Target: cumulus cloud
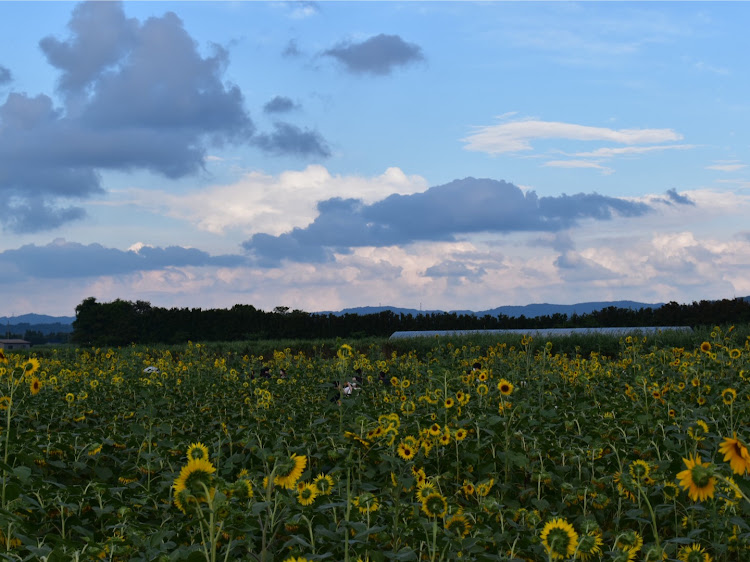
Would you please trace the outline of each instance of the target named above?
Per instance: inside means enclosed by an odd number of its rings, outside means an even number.
[[[648,213],[652,208],[644,203],[604,196],[594,193],[539,198],[534,191],[524,192],[512,183],[487,179],[466,178],[410,195],[395,194],[370,204],[351,198],[332,198],[318,203],[318,216],[310,225],[275,236],[259,233],[243,243],[243,247],[264,266],[285,259],[295,261],[316,262],[332,260],[334,252],[348,252],[352,247],[398,245],[421,241],[454,241],[457,236],[481,232],[504,233],[524,231],[556,232],[573,226],[583,219],[607,220],[614,216],[633,217]]]
[[[532,141],[542,139],[562,139],[580,141],[604,141],[630,145],[659,143],[683,139],[681,135],[670,129],[614,129],[559,122],[553,122],[530,119],[521,119],[489,126],[476,127],[474,132],[463,139],[467,150],[483,152],[490,154],[512,153],[532,150]]]
[[[282,113],[291,111],[297,108],[297,106],[292,99],[284,96],[275,96],[264,105],[263,110],[266,113]]]
[[[85,245],[58,239],[42,247],[32,244],[0,252],[0,267],[16,278],[77,278],[128,274],[139,271],[157,270],[174,267],[199,267],[203,266],[228,267],[242,265],[246,260],[243,256],[212,256],[198,249],[170,246],[165,248],[137,245],[132,249],[125,251],[96,244]]]
[[[451,278],[460,277],[473,279],[474,278],[479,278],[485,274],[485,270],[481,267],[475,268],[471,267],[465,262],[453,260],[447,260],[426,269],[424,275],[427,277],[446,277]]]
[[[316,130],[302,129],[292,124],[284,122],[276,122],[272,133],[264,133],[256,135],[253,142],[264,151],[276,155],[292,155],[304,157],[313,157],[326,158],[330,156],[331,152],[324,138]]]
[[[382,199],[384,193],[408,194],[423,191],[428,187],[425,179],[417,175],[407,175],[400,168],[390,167],[382,174],[373,177],[331,174],[324,166],[313,164],[301,170],[291,170],[275,175],[253,172],[247,173],[237,182],[178,194],[159,190],[130,189],[113,195],[109,204],[139,208],[191,223],[195,228],[217,234],[236,229],[246,236],[256,233],[281,234],[294,228],[308,226],[317,216],[317,202],[335,197],[345,197],[354,192],[366,204]],[[278,205],[283,201],[283,209]]]
[[[379,34],[359,43],[343,42],[324,52],[324,55],[331,56],[340,62],[349,73],[357,74],[388,75],[397,67],[424,60],[422,50],[418,45],[406,42],[398,35]]]
[[[0,86],[10,83],[12,80],[12,75],[10,70],[4,66],[0,65]]]
[[[244,99],[238,87],[223,84],[222,77],[229,58],[227,51],[215,45],[211,56],[201,56],[196,44],[173,12],[141,22],[125,17],[121,4],[112,2],[88,2],[75,7],[69,23],[70,37],[64,40],[48,36],[39,43],[49,63],[60,71],[58,89],[66,104],[57,108],[49,96],[11,92],[0,108],[0,168],[5,172],[0,179],[0,189],[6,196],[22,200],[16,210],[22,215],[3,221],[5,228],[48,229],[80,217],[80,211],[60,205],[60,198],[85,198],[101,191],[98,170],[149,170],[175,179],[201,170],[208,146],[232,142],[247,142],[255,129],[243,107]],[[24,209],[49,209],[46,217],[38,212],[24,216]]]

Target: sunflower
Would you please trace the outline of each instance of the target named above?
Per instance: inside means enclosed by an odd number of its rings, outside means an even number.
[[[33,376],[30,383],[30,391],[32,395],[37,395],[40,391],[42,387],[42,384],[40,380],[35,376]]]
[[[208,449],[203,443],[197,442],[199,443],[193,443],[188,447],[186,455],[188,459],[188,461],[197,459],[201,459],[208,460],[209,454]]]
[[[70,404],[75,401],[75,395],[72,393],[67,393],[65,397],[66,402],[69,404]]]
[[[476,492],[477,496],[482,497],[487,496],[494,485],[494,479],[489,479],[489,480],[481,483],[476,486]]]
[[[6,364],[8,361],[8,360],[2,349],[0,347],[0,363]]]
[[[675,483],[671,482],[665,482],[662,490],[664,497],[667,502],[672,502],[678,497],[679,489]]]
[[[209,489],[209,494],[212,494],[214,489],[211,488],[212,476],[216,469],[211,462],[206,459],[192,459],[181,469],[180,473],[173,484],[175,503],[181,511],[186,512],[185,505],[190,499],[194,499],[199,502],[206,501],[204,486]]]
[[[634,480],[639,481],[643,481],[649,477],[650,473],[650,468],[649,464],[645,461],[641,460],[637,460],[632,462],[629,468],[630,475]]]
[[[380,506],[377,497],[369,492],[364,492],[364,493],[356,497],[352,500],[353,505],[363,514],[371,513],[377,511]]]
[[[422,510],[428,517],[435,518],[440,518],[444,517],[447,511],[447,500],[440,494],[436,492],[430,494],[422,500]]]
[[[412,473],[418,485],[425,482],[426,480],[426,474],[424,468],[420,468],[416,469],[415,467],[412,467]]]
[[[733,388],[727,388],[722,391],[721,396],[722,394],[722,399],[725,405],[732,405],[735,400],[737,396],[737,391]]]
[[[602,549],[603,541],[599,532],[591,531],[583,536],[578,547],[578,556],[583,562],[587,562],[591,560],[601,560]]]
[[[446,446],[450,444],[451,440],[451,436],[450,432],[448,428],[445,428],[445,430],[441,436],[440,435],[439,441],[441,445]]]
[[[298,491],[297,499],[300,504],[304,506],[308,506],[313,504],[315,500],[318,495],[318,491],[317,487],[313,484],[309,483],[305,483]]]
[[[643,546],[643,537],[636,531],[632,530],[628,530],[618,536],[615,542],[615,548],[619,549],[619,550],[633,553],[633,559]]]
[[[444,403],[444,407],[447,409],[449,409],[453,407],[455,403],[454,399],[449,397],[450,398],[445,399]]]
[[[711,345],[709,342],[705,341],[700,345],[700,348],[701,352],[705,353],[709,353],[711,350]]]
[[[235,483],[233,493],[241,499],[249,499],[254,497],[254,491],[252,483],[248,478],[241,478]]]
[[[714,496],[716,479],[713,475],[713,468],[711,464],[702,464],[700,456],[692,457],[683,460],[687,468],[677,475],[681,487],[686,490],[693,501],[701,501]]]
[[[486,384],[482,383],[477,386],[477,394],[481,396],[485,396],[488,392],[488,388]]]
[[[292,454],[290,458],[281,464],[280,472],[276,476],[274,480],[275,484],[287,489],[293,489],[304,471],[304,470],[307,465],[307,456]]]
[[[454,439],[457,441],[462,441],[466,438],[468,433],[466,429],[461,428],[457,430],[456,430],[454,434]]]
[[[39,360],[33,357],[29,357],[22,365],[23,369],[25,375],[32,375],[38,371],[40,367],[40,363]]]
[[[433,436],[439,436],[441,432],[441,428],[439,424],[435,423],[430,426],[429,430],[429,434]]]
[[[747,472],[750,472],[750,454],[747,447],[737,437],[736,431],[731,438],[725,437],[719,447],[719,452],[724,454],[724,461],[728,461],[732,470],[735,474],[742,475]]]
[[[698,442],[705,440],[705,435],[709,432],[708,425],[702,420],[697,420],[694,426],[689,427],[687,432],[690,437]]]
[[[447,519],[445,523],[445,529],[453,533],[461,538],[465,538],[469,533],[471,529],[471,525],[467,519],[463,514],[458,513]]]
[[[498,383],[497,388],[503,395],[508,396],[512,394],[514,387],[512,383],[503,378]]]
[[[542,543],[552,560],[560,559],[564,560],[572,557],[576,551],[579,539],[578,535],[571,524],[567,522],[564,518],[556,518],[545,524],[541,532],[540,536]]]
[[[704,548],[697,544],[696,542],[688,546],[682,546],[678,552],[677,559],[683,562],[710,562],[712,559],[710,555],[706,553]]]
[[[331,492],[334,485],[334,479],[329,475],[325,475],[321,473],[317,477],[313,479],[313,484],[316,488],[319,495],[329,495]]]
[[[462,486],[462,490],[465,496],[469,497],[475,494],[476,490],[475,486],[471,482],[465,481],[464,482]]]
[[[417,484],[417,488],[416,495],[417,501],[421,502],[425,500],[428,496],[436,492],[435,485],[427,481],[423,481]]]
[[[416,449],[402,440],[397,447],[397,452],[399,457],[406,461],[412,460],[416,454]]]

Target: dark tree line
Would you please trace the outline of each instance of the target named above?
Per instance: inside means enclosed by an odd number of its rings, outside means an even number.
[[[483,316],[453,313],[401,314],[385,311],[374,314],[317,314],[280,307],[269,313],[249,305],[236,305],[229,309],[173,308],[169,309],[154,307],[146,301],[131,302],[118,299],[108,303],[99,303],[91,296],[76,307],[76,319],[73,324],[72,341],[77,344],[100,346],[126,345],[131,343],[154,344],[174,344],[189,341],[235,341],[273,339],[303,339],[352,338],[372,336],[390,336],[394,331],[436,330],[519,329],[660,326],[688,326],[692,327],[750,323],[750,302],[743,299],[729,299],[681,304],[671,302],[658,308],[631,309],[610,307],[587,314],[555,314],[535,317]]]

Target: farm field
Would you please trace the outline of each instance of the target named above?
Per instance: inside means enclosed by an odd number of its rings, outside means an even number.
[[[193,342],[181,347],[68,348],[21,355],[6,351],[0,357],[0,428],[2,487],[0,493],[0,558],[8,560],[256,560],[269,562],[419,560],[737,561],[750,561],[750,339],[730,328],[716,328],[698,345],[680,348],[639,335],[618,338],[613,354],[561,352],[557,344],[519,336],[512,342],[473,344],[464,340],[437,339],[419,343],[419,351],[387,351],[377,346],[359,348],[340,341],[334,353],[275,350],[263,356],[215,350]],[[360,369],[362,383],[348,395],[345,386]]]

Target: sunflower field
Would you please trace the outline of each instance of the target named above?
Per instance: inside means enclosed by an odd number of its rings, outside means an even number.
[[[515,344],[463,345],[437,338],[429,351],[390,353],[374,346],[359,351],[344,343],[334,355],[275,350],[270,357],[212,352],[199,343],[173,348],[60,349],[28,354],[0,353],[0,557],[5,560],[220,561],[300,562],[313,561],[534,561],[750,561],[750,341],[718,327],[695,349],[661,346],[640,335],[622,337],[618,351],[610,355],[557,352],[554,344],[520,336]]]

